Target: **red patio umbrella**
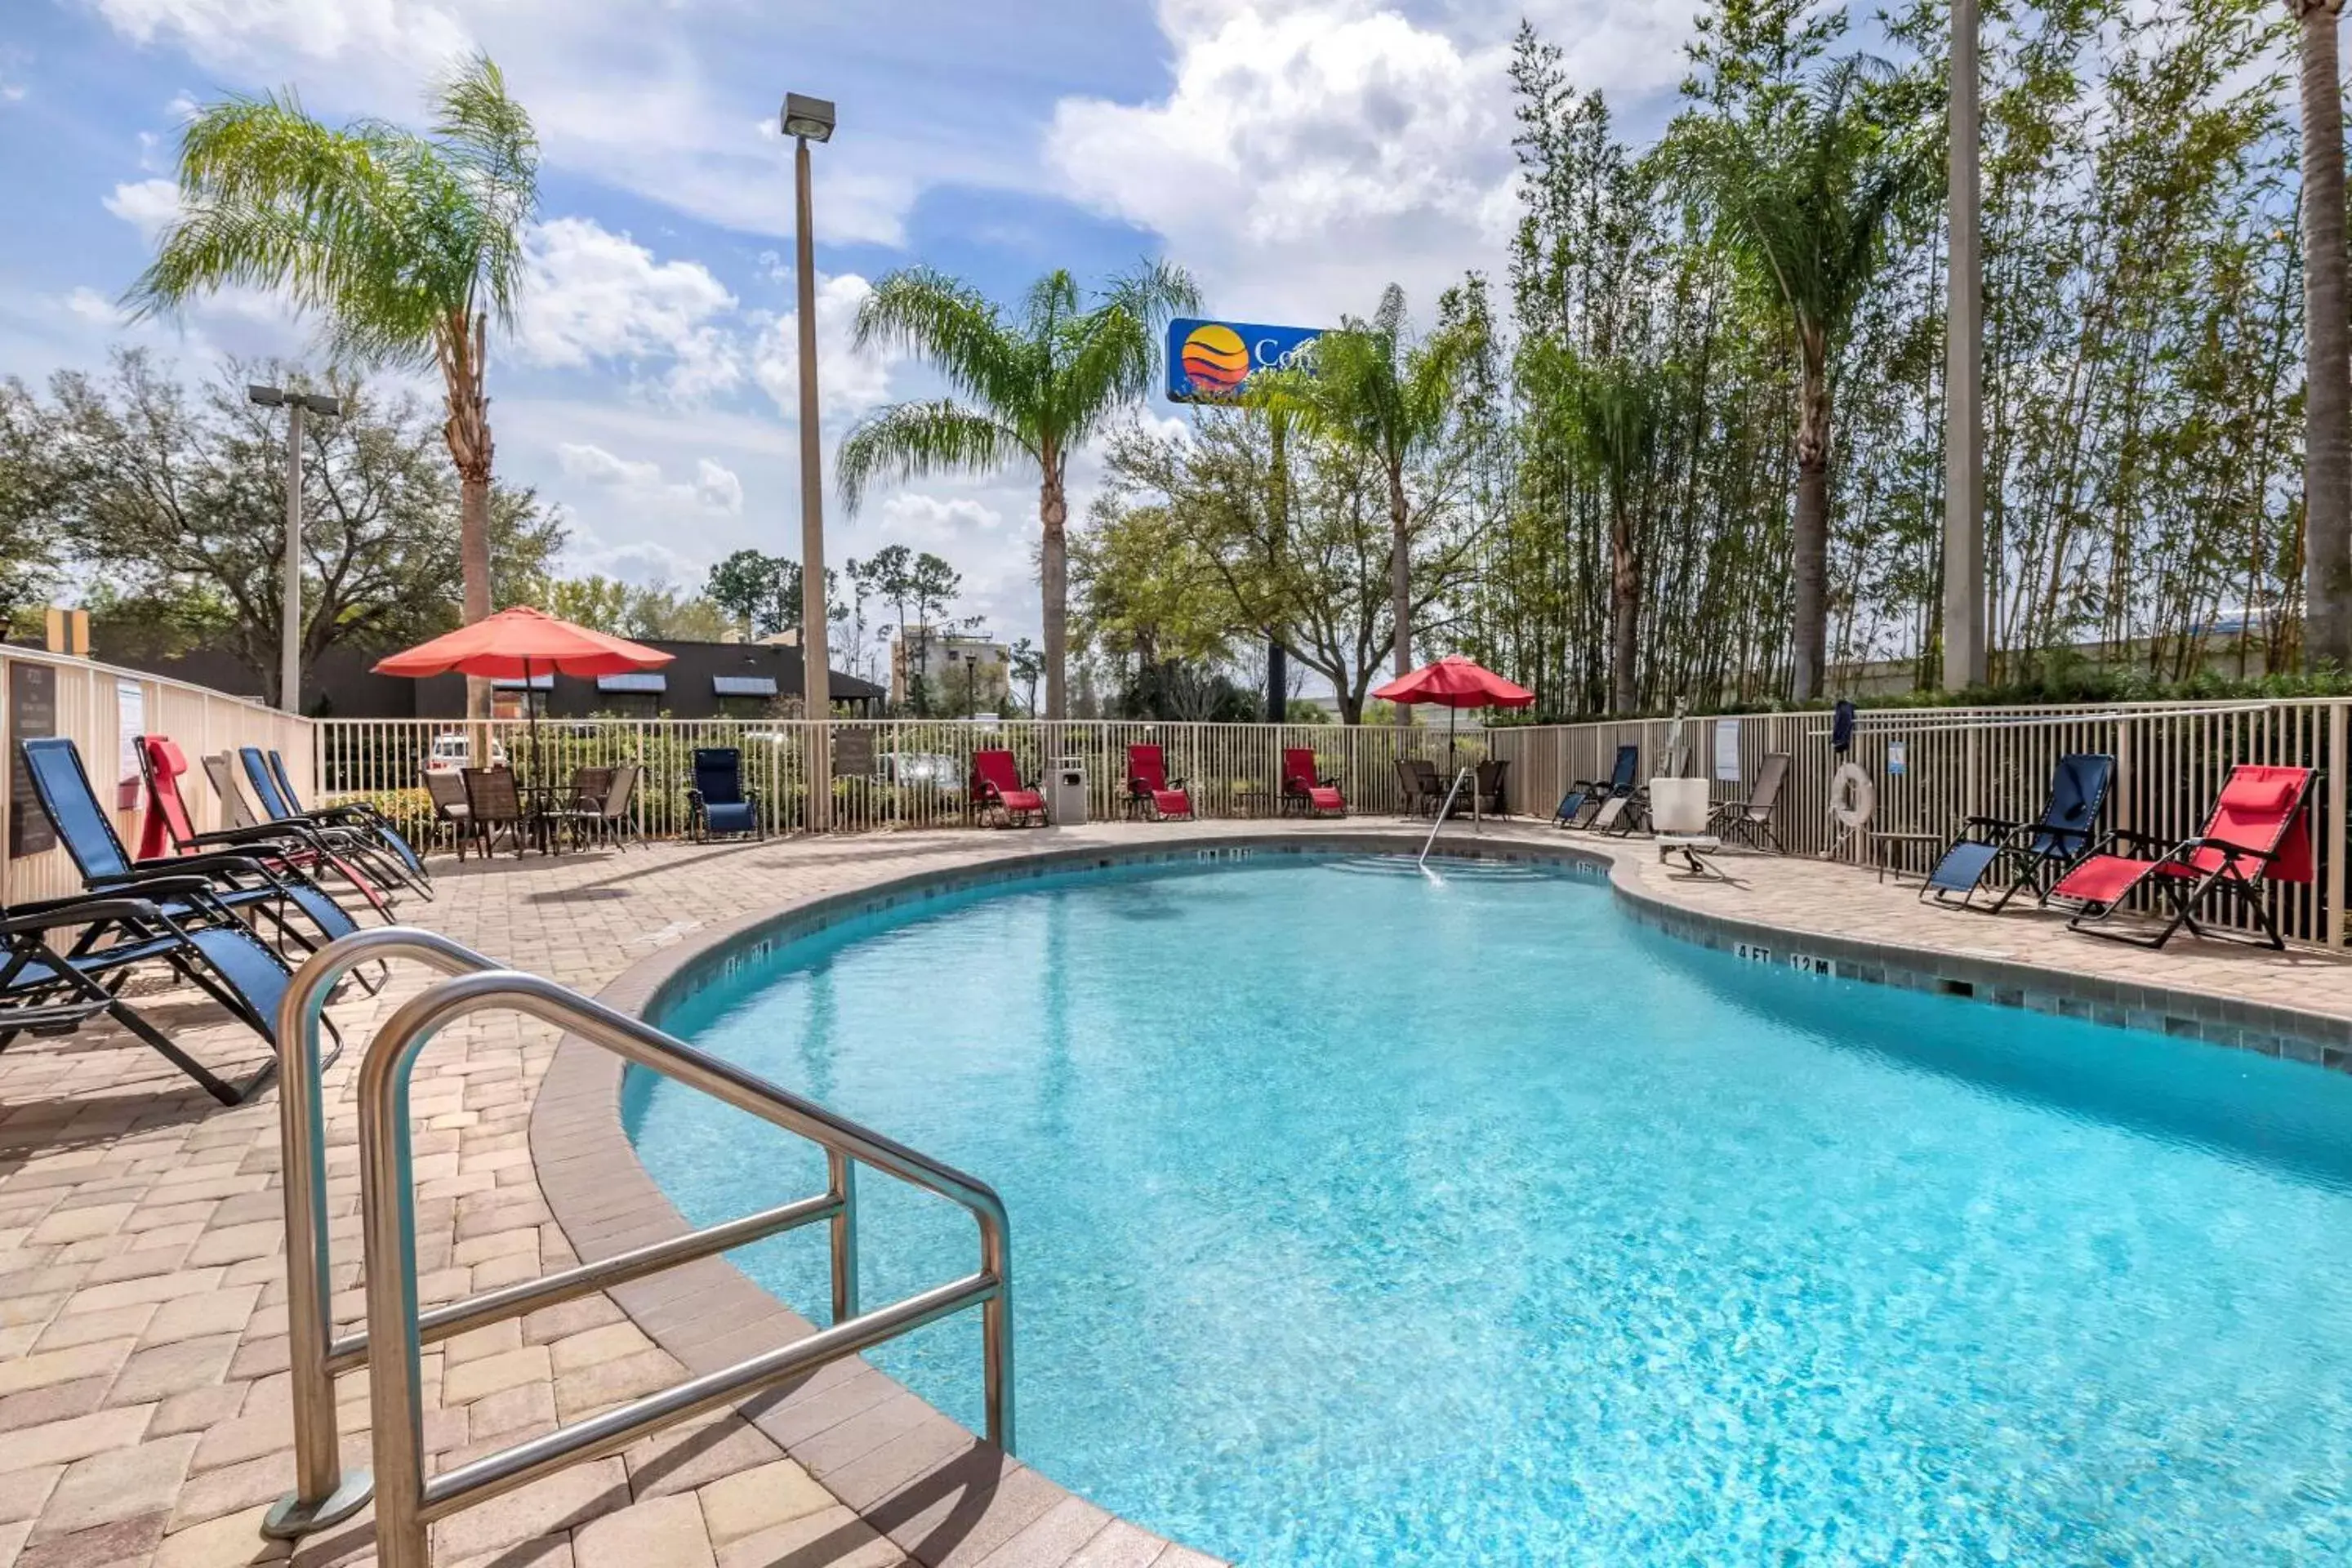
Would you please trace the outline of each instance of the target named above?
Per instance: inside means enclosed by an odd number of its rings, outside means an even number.
[[[561,619],[531,606],[519,605],[380,661],[373,668],[377,674],[421,679],[452,672],[488,679],[523,679],[536,774],[536,704],[530,700],[529,683],[536,674],[562,674],[588,678],[653,668],[672,661],[675,656]]]
[[[1491,707],[1523,708],[1534,703],[1533,693],[1489,671],[1465,656],[1450,655],[1375,689],[1372,696],[1402,705],[1442,705],[1449,708],[1448,765],[1454,749],[1454,710]]]

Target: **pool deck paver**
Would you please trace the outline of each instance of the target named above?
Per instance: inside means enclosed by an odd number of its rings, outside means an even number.
[[[276,1097],[221,1109],[120,1031],[99,1027],[68,1039],[23,1039],[0,1056],[0,1561],[37,1568],[209,1568],[290,1559],[304,1568],[373,1561],[368,1514],[297,1544],[263,1540],[257,1522],[292,1479]],[[755,1568],[921,1563],[1014,1568],[1194,1568],[1213,1560],[1151,1535],[974,1443],[861,1363],[843,1363],[793,1392],[661,1433],[436,1524],[434,1556],[446,1568]],[[919,872],[968,868],[1053,847],[1123,847],[1274,835],[1381,836],[1405,848],[1420,830],[1380,817],[1337,823],[1109,824],[1047,833],[933,833],[651,849],[438,866],[440,897],[403,914],[502,960],[593,994],[645,959],[760,912]],[[1738,886],[1675,879],[1643,839],[1597,841],[1512,823],[1486,829],[1495,846],[1577,844],[1614,858],[1621,889],[1695,913],[1839,939],[2298,1010],[2352,1025],[2352,961],[2305,952],[2274,954],[2182,941],[2157,954],[2070,936],[2036,913],[1992,918],[1937,910],[1851,867],[1730,857]],[[535,1096],[558,1047],[554,1030],[496,1016],[455,1026],[419,1062],[415,1095],[420,1298],[446,1301],[574,1262],[574,1243],[543,1199],[529,1139]],[[633,1312],[601,1294],[447,1341],[424,1356],[430,1465],[444,1468],[682,1378],[688,1361],[714,1364],[778,1342],[787,1311],[701,1340],[662,1333],[657,1281],[639,1282]],[[359,1320],[354,1051],[328,1073],[330,1199],[338,1321]],[[256,1062],[256,1044],[192,994],[143,1003],[208,1063]],[[333,1014],[354,1043],[432,976],[402,969],[382,996],[339,1003]],[[364,1375],[338,1383],[345,1465],[367,1461]]]

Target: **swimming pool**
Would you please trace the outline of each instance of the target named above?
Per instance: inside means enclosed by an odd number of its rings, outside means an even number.
[[[1601,885],[1524,868],[1262,856],[1235,869],[1081,873],[950,896],[835,927],[681,1003],[664,1026],[995,1183],[1013,1213],[1022,1457],[1069,1488],[1156,1531],[1249,1564],[1891,1563],[2308,1563],[2352,1557],[2352,1079],[2311,1067],[2007,1008],[1748,964],[1635,925]],[[715,1102],[632,1075],[624,1114],[647,1169],[698,1224],[821,1188],[822,1159]],[[870,1174],[860,1188],[868,1300],[966,1272],[974,1243],[961,1211]],[[968,1317],[929,1328],[874,1358],[953,1415],[979,1425],[978,1324]],[[757,1279],[822,1321],[824,1238],[806,1232],[736,1255]]]

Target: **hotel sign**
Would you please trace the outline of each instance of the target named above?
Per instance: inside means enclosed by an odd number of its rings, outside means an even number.
[[[1324,329],[1180,319],[1171,322],[1167,342],[1168,398],[1178,403],[1228,402],[1237,397],[1252,374],[1273,369],[1312,369],[1311,346]]]

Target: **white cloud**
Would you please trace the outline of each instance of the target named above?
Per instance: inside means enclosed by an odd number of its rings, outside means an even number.
[[[450,9],[426,0],[89,0],[90,5],[117,30],[142,46],[168,37],[209,60],[247,64],[278,59],[288,54],[319,62],[351,55],[437,65],[473,47],[472,36]]]
[[[737,473],[709,458],[698,459],[694,479],[669,483],[657,462],[625,459],[594,444],[565,442],[557,447],[558,462],[564,476],[582,484],[617,490],[625,500],[667,513],[697,513],[730,517],[741,514],[745,492]]]
[[[626,234],[614,234],[589,218],[562,217],[540,225],[530,240],[530,282],[521,308],[518,347],[525,359],[554,368],[579,368],[600,363],[662,367],[668,393],[688,401],[725,390],[740,381],[742,366],[735,345],[721,323],[735,310],[736,298],[698,261],[660,261]]]
[[[123,317],[114,302],[92,289],[85,286],[75,288],[64,300],[65,308],[78,318],[101,325],[113,326],[121,323]]]
[[[180,193],[174,182],[163,178],[152,178],[136,182],[118,184],[101,202],[107,212],[137,228],[142,239],[152,244],[167,226],[178,218],[181,211]]]
[[[900,356],[859,353],[851,345],[856,314],[873,289],[865,278],[855,274],[818,274],[815,305],[818,384],[823,426],[842,426],[890,397],[890,369]],[[798,419],[798,314],[796,310],[771,319],[759,335],[754,355],[754,377],[789,421]],[[789,284],[792,274],[783,270],[778,279]]]
[[[1303,5],[1169,3],[1161,22],[1176,48],[1173,85],[1165,99],[1139,106],[1075,98],[1057,106],[1045,154],[1089,203],[1156,230],[1225,298],[1246,289],[1249,297],[1216,308],[1263,310],[1262,299],[1319,321],[1342,310],[1369,310],[1381,279],[1396,275],[1419,292],[1499,254],[1511,221],[1511,125],[1501,46],[1468,50],[1447,35],[1354,0]]]
[[[917,549],[936,549],[942,544],[971,546],[980,542],[978,536],[996,533],[1005,521],[1000,511],[969,496],[947,498],[919,492],[903,492],[889,498],[877,510],[885,533]]]

